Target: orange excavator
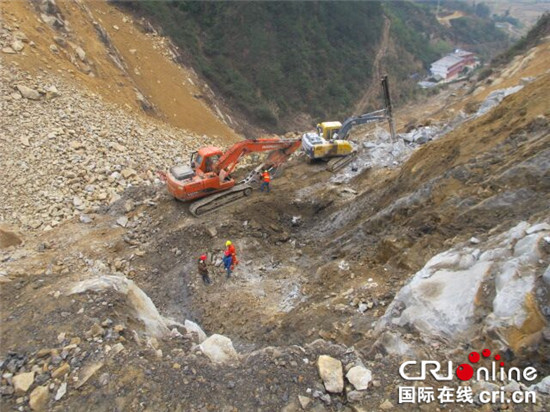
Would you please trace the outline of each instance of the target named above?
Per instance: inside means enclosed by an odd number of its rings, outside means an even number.
[[[253,185],[258,179],[260,170],[270,170],[273,174],[301,145],[301,139],[290,139],[266,138],[246,140],[235,144],[224,153],[220,148],[210,146],[202,148],[191,155],[190,166],[181,165],[172,167],[168,173],[162,175],[168,190],[176,199],[184,201],[199,199],[191,204],[190,211],[194,216],[199,216],[220,208],[243,197],[251,194]],[[250,153],[270,151],[264,163],[253,171],[244,179],[238,183],[233,178],[231,174],[242,157]]]

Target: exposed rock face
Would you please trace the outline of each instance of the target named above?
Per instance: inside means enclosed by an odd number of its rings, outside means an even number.
[[[326,355],[321,355],[318,360],[318,368],[319,374],[323,381],[325,388],[327,392],[336,393],[341,393],[344,388],[344,381],[343,376],[342,363],[338,360]]]
[[[106,290],[114,290],[126,297],[129,303],[135,311],[136,317],[143,322],[147,331],[153,336],[161,337],[169,333],[168,325],[170,321],[161,316],[153,302],[132,280],[119,276],[102,276],[80,282],[72,286],[68,292],[69,294],[82,293],[88,290],[93,290],[97,291]]]
[[[418,332],[424,340],[443,336],[448,339],[471,341],[485,333],[493,331],[504,340],[504,344],[516,350],[522,342],[517,340],[518,333],[512,332],[524,330],[527,335],[538,333],[547,325],[534,299],[537,277],[547,269],[546,238],[550,232],[546,223],[532,225],[522,222],[507,232],[491,237],[483,244],[476,245],[476,249],[466,245],[457,247],[435,256],[401,289],[375,329],[380,333],[388,333],[395,337],[395,331],[400,331],[401,327],[412,328]],[[486,315],[480,323],[476,318],[481,312]],[[490,290],[494,291],[494,296],[491,300],[482,298],[491,296]],[[380,342],[389,340],[382,337]]]

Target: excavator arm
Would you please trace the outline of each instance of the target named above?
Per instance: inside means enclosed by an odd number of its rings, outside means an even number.
[[[386,108],[381,110],[359,116],[355,117],[351,117],[345,120],[337,134],[337,139],[345,140],[350,131],[353,126],[358,125],[366,124],[372,122],[384,120],[388,119],[386,112]]]
[[[265,139],[252,139],[243,141],[236,144],[226,151],[220,158],[218,162],[213,166],[216,173],[220,173],[222,170],[228,173],[232,172],[242,157],[250,153],[271,151],[266,162],[270,166],[277,167],[288,159],[301,145],[301,139],[289,139],[267,138]]]

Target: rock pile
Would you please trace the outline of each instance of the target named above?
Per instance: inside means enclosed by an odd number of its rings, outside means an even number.
[[[70,337],[67,333],[61,332],[57,338],[58,346],[51,348],[44,348],[34,352],[25,354],[10,352],[6,358],[0,360],[1,381],[0,394],[8,399],[15,397],[16,404],[22,405],[28,402],[31,410],[45,410],[50,403],[59,401],[67,394],[69,384],[72,390],[83,386],[105,363],[108,359],[113,360],[126,348],[122,342],[126,342],[124,336],[128,336],[126,326],[122,324],[114,324],[109,318],[100,324],[96,324],[87,332],[83,338],[76,336]]]
[[[113,105],[107,104],[97,96],[83,92],[72,84],[43,75],[32,76],[14,67],[1,66],[0,76],[3,80],[0,86],[0,137],[2,148],[0,162],[3,166],[0,175],[1,194],[0,199],[0,220],[17,225],[24,230],[48,230],[75,216],[92,213],[119,199],[121,192],[132,186],[160,183],[156,172],[166,170],[175,163],[186,161],[192,151],[205,144],[208,138],[195,136],[183,131],[153,123],[148,124]]]

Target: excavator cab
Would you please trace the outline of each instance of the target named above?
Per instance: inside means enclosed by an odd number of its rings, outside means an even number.
[[[175,197],[182,200],[190,200],[204,196],[210,193],[228,189],[236,184],[227,171],[217,171],[219,161],[223,154],[220,148],[209,146],[192,153],[189,166],[184,165],[176,166],[171,168],[166,180],[169,192]]]
[[[342,126],[341,122],[337,121],[326,121],[328,122],[323,122],[317,125],[317,129],[319,136],[328,141],[332,140],[336,138],[335,134],[337,134]]]
[[[214,172],[214,166],[216,165],[223,153],[219,148],[215,147],[205,147],[196,152],[192,153],[191,158],[191,168],[196,171],[199,171],[205,173]]]

